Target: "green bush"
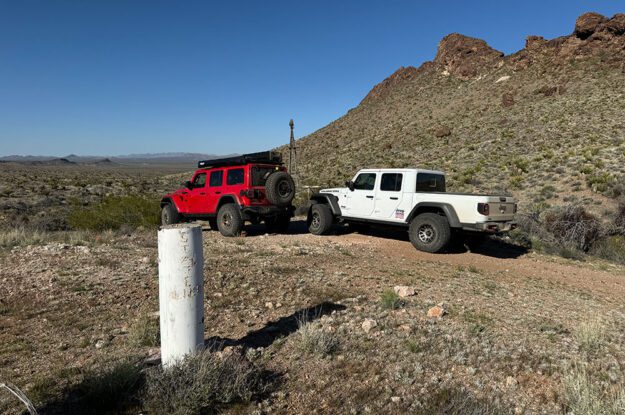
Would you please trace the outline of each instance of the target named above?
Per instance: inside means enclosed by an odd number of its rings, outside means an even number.
[[[597,242],[593,247],[591,253],[599,257],[618,263],[625,264],[625,236],[619,235],[612,235]]]
[[[392,310],[401,308],[404,304],[399,295],[392,289],[389,289],[384,291],[381,295],[380,301],[383,308]]]
[[[158,200],[139,196],[113,196],[104,198],[101,202],[85,207],[74,207],[69,216],[68,222],[73,229],[83,229],[101,231],[110,229],[115,230],[125,227],[133,228],[142,227],[150,227],[157,226],[160,222],[160,209]]]

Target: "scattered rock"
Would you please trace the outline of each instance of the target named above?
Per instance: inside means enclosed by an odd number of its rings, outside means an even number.
[[[446,137],[450,135],[451,135],[452,131],[449,127],[445,126],[438,126],[434,132],[435,137],[439,138]]]
[[[514,98],[514,94],[511,92],[507,92],[502,95],[502,105],[505,107],[511,107],[515,102]]]
[[[495,83],[499,83],[507,81],[511,78],[509,75],[505,75],[507,76],[503,76],[496,80]]]
[[[390,398],[393,403],[399,403],[401,400],[402,399],[398,396],[394,396]]]
[[[508,376],[507,378],[506,376],[506,380],[505,382],[507,387],[514,387],[518,384],[517,380],[513,377],[512,376]]]
[[[362,329],[366,332],[364,333],[369,333],[373,328],[377,326],[377,322],[375,320],[371,319],[365,319],[363,323],[362,324]]]
[[[266,302],[265,305],[265,307],[269,309],[273,309],[274,307],[273,303],[271,302]]]
[[[446,310],[441,306],[437,305],[437,306],[432,307],[428,310],[427,315],[427,317],[432,318],[440,318],[444,315],[446,314]]]
[[[101,339],[100,339],[96,341],[95,346],[96,349],[100,349],[104,347],[106,344],[105,340]]]
[[[416,292],[414,288],[409,286],[395,286],[393,289],[396,294],[403,298],[416,295]]]

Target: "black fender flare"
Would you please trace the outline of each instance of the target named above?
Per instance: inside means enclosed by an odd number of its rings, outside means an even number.
[[[334,195],[329,194],[320,193],[318,194],[312,195],[308,203],[306,211],[310,211],[310,209],[314,204],[318,204],[320,203],[329,205],[332,212],[334,216],[341,216],[341,212],[338,201],[338,197]]]
[[[235,203],[239,208],[241,205],[238,198],[235,194],[223,194],[225,195],[221,195],[217,204],[215,213],[217,213],[222,205],[226,204],[227,203]]]
[[[414,217],[421,213],[428,212],[443,212],[447,219],[450,227],[454,228],[458,228],[462,227],[457,215],[453,206],[447,203],[433,202],[421,202],[414,206],[412,210],[408,216],[406,223],[410,223]]]
[[[165,197],[161,199],[160,203],[160,207],[163,208],[165,205],[170,204],[177,208],[178,209],[173,200],[171,197]]]

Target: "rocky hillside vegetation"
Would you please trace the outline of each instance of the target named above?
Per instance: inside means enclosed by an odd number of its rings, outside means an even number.
[[[298,141],[298,167],[302,185],[339,185],[361,167],[400,167],[417,166],[447,171],[449,187],[455,191],[507,191],[520,198],[522,211],[536,204],[559,205],[569,203],[587,204],[597,212],[614,206],[613,200],[625,191],[625,14],[618,14],[610,18],[588,12],[577,19],[572,34],[551,40],[528,35],[525,48],[507,56],[489,46],[485,41],[454,33],[442,38],[435,59],[418,67],[402,67],[373,88],[359,105],[337,120]]]

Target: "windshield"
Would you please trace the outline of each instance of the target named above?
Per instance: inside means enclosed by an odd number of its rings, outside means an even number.
[[[251,178],[252,186],[264,186],[267,179],[272,172],[276,171],[276,166],[253,166],[251,170]]]

